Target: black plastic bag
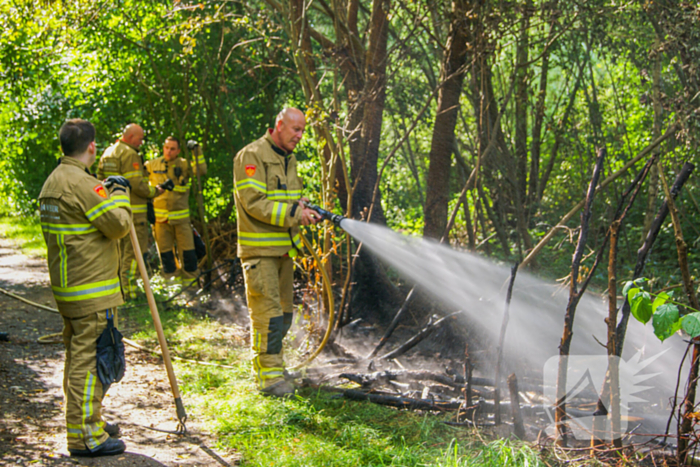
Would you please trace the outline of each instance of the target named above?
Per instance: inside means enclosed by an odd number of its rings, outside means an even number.
[[[195,249],[197,260],[200,260],[206,256],[207,254],[206,246],[200,235],[192,225],[193,234]]]
[[[114,327],[113,319],[113,315],[110,317],[109,311],[107,311],[107,326],[98,339],[96,347],[96,358],[97,374],[103,386],[103,393],[106,393],[110,385],[114,382],[120,382],[124,375],[126,365],[125,358],[125,351],[122,334]]]

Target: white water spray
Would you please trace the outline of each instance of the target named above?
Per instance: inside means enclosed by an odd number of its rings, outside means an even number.
[[[402,235],[382,226],[346,219],[342,219],[341,227],[399,273],[444,305],[466,312],[468,324],[478,326],[485,334],[485,339],[496,344],[500,330],[510,269],[473,254],[455,250],[431,240]],[[568,290],[524,272],[519,272],[514,286],[504,353],[505,360],[512,371],[518,372],[518,366],[525,360],[531,368],[542,370],[549,359],[558,356],[568,298]],[[629,322],[622,359],[627,361],[640,351],[642,360],[663,354],[645,368],[645,373],[656,374],[644,382],[644,386],[658,390],[653,392],[666,396],[632,406],[631,412],[646,411],[655,403],[661,411],[668,410],[668,398],[673,396],[678,370],[686,345],[678,334],[661,343],[654,335],[651,324],[645,326],[631,318]],[[607,355],[603,345],[607,340],[607,329],[604,319],[607,315],[607,305],[602,299],[591,294],[585,294],[578,306],[574,323],[571,356]],[[645,427],[646,433],[664,431],[666,419],[659,415],[657,422]],[[640,393],[639,397],[645,400],[645,393]]]

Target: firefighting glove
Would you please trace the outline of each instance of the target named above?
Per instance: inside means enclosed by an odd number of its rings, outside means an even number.
[[[170,179],[168,179],[168,180],[160,185],[158,186],[164,190],[172,191],[173,190],[175,186],[174,182]]]
[[[103,185],[107,190],[114,191],[126,191],[126,188],[131,188],[129,180],[122,176],[117,176],[113,175],[108,177],[103,181]]]
[[[188,140],[187,143],[187,147],[190,151],[192,150],[199,145],[198,142],[197,142],[193,140]]]

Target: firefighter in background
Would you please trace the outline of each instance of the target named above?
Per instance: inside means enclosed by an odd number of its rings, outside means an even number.
[[[234,158],[234,195],[238,216],[238,255],[241,259],[244,272],[246,295],[251,321],[251,344],[253,352],[253,371],[260,390],[265,395],[284,397],[294,392],[294,387],[284,379],[283,340],[291,326],[293,315],[293,260],[301,246],[298,226],[318,223],[320,219],[315,211],[307,208],[301,202],[302,183],[297,174],[297,162],[293,151],[303,135],[305,124],[304,114],[296,108],[284,108],[276,118],[275,126],[261,138],[242,149]]]
[[[102,180],[110,176],[122,176],[129,180],[131,187],[131,203],[133,222],[141,250],[145,256],[148,246],[147,201],[165,192],[163,188],[149,185],[147,175],[144,168],[143,158],[138,151],[143,142],[144,132],[140,126],[134,123],[127,125],[120,140],[107,148],[99,161],[97,172],[97,177]],[[121,261],[120,276],[122,291],[127,300],[137,298],[137,274],[139,274],[133,246],[128,235],[120,241]]]
[[[169,180],[173,182],[173,189],[154,200],[153,205],[155,213],[154,235],[161,258],[163,275],[167,282],[172,283],[180,282],[183,286],[189,286],[198,279],[198,260],[196,255],[193,232],[190,220],[189,205],[189,195],[192,179],[196,174],[205,175],[207,171],[207,166],[199,144],[193,141],[188,141],[188,148],[194,156],[191,165],[183,158],[179,156],[181,150],[179,139],[170,136],[164,141],[163,156],[146,162],[145,166],[149,176],[149,181],[152,186],[166,186]]]
[[[107,326],[107,315],[123,303],[118,274],[119,266],[118,240],[128,235],[132,221],[129,197],[129,182],[123,177],[109,177],[101,184],[87,169],[94,163],[96,154],[94,125],[84,120],[74,119],[64,123],[59,132],[60,143],[64,156],[44,184],[39,196],[42,231],[46,242],[51,286],[53,294],[64,323],[63,338],[66,350],[63,385],[66,399],[65,410],[68,449],[71,455],[93,457],[119,454],[125,451],[125,443],[110,436],[118,436],[118,425],[106,424],[102,418],[101,411],[104,390],[96,369],[96,346],[98,337]]]

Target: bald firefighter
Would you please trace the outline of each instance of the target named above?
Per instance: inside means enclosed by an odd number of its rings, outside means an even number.
[[[170,179],[173,183],[173,188],[154,200],[154,208],[156,220],[154,227],[156,241],[161,259],[163,275],[168,282],[181,282],[183,286],[189,286],[198,279],[198,262],[196,254],[193,233],[190,221],[189,204],[189,194],[193,176],[206,174],[207,166],[199,144],[193,141],[188,141],[188,149],[192,150],[193,158],[191,166],[184,158],[180,157],[180,141],[170,135],[165,141],[163,148],[163,156],[146,162],[145,166],[149,176],[149,181],[152,186],[164,186]],[[175,246],[177,250],[177,258],[180,265],[176,264]]]
[[[162,194],[164,190],[159,187],[150,186],[144,168],[143,158],[138,151],[143,142],[144,132],[140,126],[134,123],[127,125],[120,140],[107,148],[99,161],[97,172],[97,177],[102,180],[110,176],[122,176],[129,180],[131,187],[131,202],[133,221],[139,243],[140,248],[144,255],[148,249],[148,235],[147,206],[148,200]],[[126,299],[135,299],[137,295],[137,289],[136,280],[139,273],[133,246],[128,236],[120,242],[121,258],[121,264],[120,277],[122,290]]]
[[[251,342],[253,353],[253,370],[260,391],[266,395],[284,397],[294,392],[294,387],[284,379],[283,340],[291,326],[293,314],[293,258],[301,247],[299,226],[319,222],[316,212],[305,207],[301,202],[302,183],[297,174],[297,162],[293,151],[303,135],[305,124],[304,114],[296,108],[286,108],[277,116],[274,127],[258,140],[246,146],[234,158],[235,201],[238,215],[238,253],[243,265],[247,300],[251,321]]]
[[[74,119],[66,122],[58,132],[64,156],[46,181],[39,196],[42,229],[47,248],[51,288],[64,324],[63,339],[66,350],[63,385],[66,400],[65,407],[68,450],[72,456],[102,456],[120,454],[126,449],[123,441],[109,437],[118,435],[118,425],[105,424],[101,412],[104,391],[96,366],[96,345],[98,337],[107,326],[107,318],[123,301],[118,277],[119,263],[118,240],[128,234],[132,222],[128,181],[122,177],[108,177],[102,184],[87,169],[96,161],[95,128],[86,120]]]

